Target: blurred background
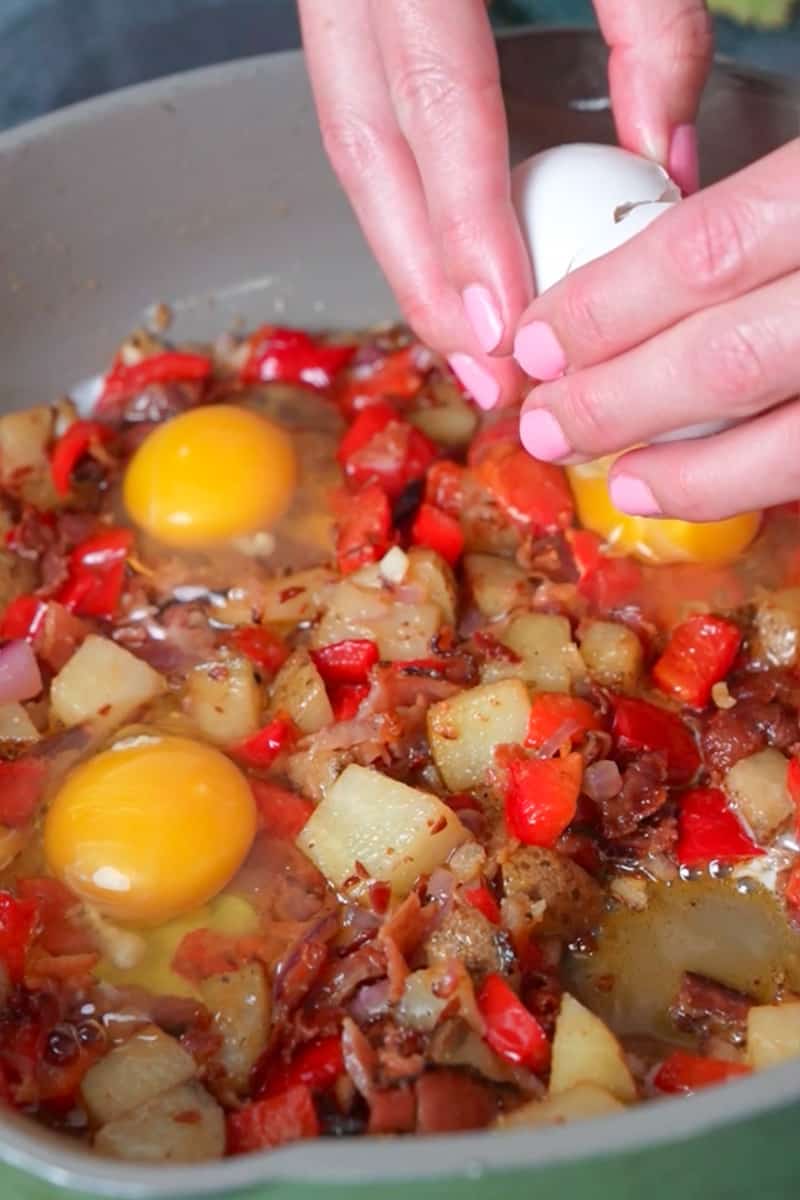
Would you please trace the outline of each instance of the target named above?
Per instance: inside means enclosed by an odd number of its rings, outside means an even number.
[[[126,85],[204,65],[298,46],[299,36],[294,0],[0,0],[0,127],[8,127],[61,106]],[[713,6],[731,16],[717,16],[719,51],[744,63],[781,72],[800,74],[800,23],[793,0],[712,0]],[[493,0],[493,20],[500,27],[524,23],[586,25],[594,22],[590,0]]]

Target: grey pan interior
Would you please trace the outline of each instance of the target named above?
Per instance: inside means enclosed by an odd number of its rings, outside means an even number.
[[[393,305],[323,160],[300,55],[288,54],[200,72],[137,88],[57,114],[0,137],[0,400],[6,409],[48,400],[107,361],[117,341],[153,300],[173,302],[182,332],[201,337],[237,319],[280,319],[320,325],[372,322],[393,314]],[[200,1196],[276,1179],[339,1182],[480,1174],[493,1168],[528,1167],[676,1139],[800,1098],[800,1070],[788,1067],[692,1100],[651,1105],[620,1118],[534,1135],[448,1137],[423,1141],[312,1144],[200,1168],[130,1168],[92,1158],[12,1116],[0,1120],[0,1159],[57,1183],[120,1197]],[[514,158],[563,140],[610,140],[603,48],[592,34],[568,33],[516,34],[500,43]],[[722,176],[798,134],[799,104],[795,85],[719,66],[707,95],[701,127],[707,179]]]

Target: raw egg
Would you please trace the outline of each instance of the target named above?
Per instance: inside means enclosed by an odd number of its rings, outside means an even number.
[[[256,827],[255,804],[249,784],[237,767],[220,751],[183,737],[144,735],[121,742],[84,763],[71,772],[56,795],[45,820],[44,849],[51,871],[73,891],[114,921],[143,926],[160,924],[200,907],[222,890],[242,863],[254,839]]]
[[[128,466],[124,482],[124,503],[133,521],[159,541],[177,547],[197,547],[221,543],[271,526],[286,511],[291,501],[296,475],[295,456],[287,433],[252,410],[227,404],[200,407],[178,416],[155,429],[142,443]]]

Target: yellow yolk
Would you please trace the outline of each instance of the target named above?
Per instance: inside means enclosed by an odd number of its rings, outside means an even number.
[[[657,564],[684,563],[717,564],[733,560],[747,547],[757,533],[761,518],[761,513],[749,513],[716,522],[696,523],[679,520],[636,517],[624,514],[612,504],[607,485],[607,475],[613,459],[608,458],[595,462],[567,468],[579,520],[583,527],[600,535],[615,550],[633,555],[643,561]]]
[[[224,542],[270,526],[287,510],[295,482],[295,459],[290,439],[282,430],[253,411],[231,405],[199,407],[165,422],[148,436],[131,459],[124,481],[124,502],[132,521],[159,541],[177,547],[195,547]]]
[[[255,804],[249,784],[237,767],[217,749],[182,737],[144,736],[122,742],[71,771],[55,798],[44,822],[44,849],[51,871],[73,891],[114,921],[143,926],[160,924],[204,905],[227,884],[249,851],[256,831]]]

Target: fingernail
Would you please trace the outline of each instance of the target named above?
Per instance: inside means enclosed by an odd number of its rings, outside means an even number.
[[[699,189],[699,162],[697,132],[693,124],[683,124],[674,130],[670,146],[668,161],[668,171],[685,195],[691,195]]]
[[[545,382],[553,381],[564,374],[567,364],[566,357],[557,336],[550,325],[542,321],[535,321],[521,327],[516,334],[514,345],[514,357],[526,373],[533,378]]]
[[[492,409],[498,402],[500,390],[499,385],[492,375],[471,357],[461,353],[454,353],[448,360],[451,368],[466,389],[472,396],[480,407],[485,410]]]
[[[649,486],[641,478],[625,473],[621,473],[610,478],[609,487],[612,502],[617,508],[630,515],[647,517],[659,515],[662,510]]]
[[[462,297],[467,316],[480,346],[485,353],[491,353],[499,344],[503,335],[503,323],[497,306],[488,288],[480,284],[471,284],[463,290]]]
[[[571,455],[572,450],[557,420],[547,409],[530,409],[522,413],[520,420],[520,439],[525,449],[534,457],[542,461],[549,462],[560,460]]]

